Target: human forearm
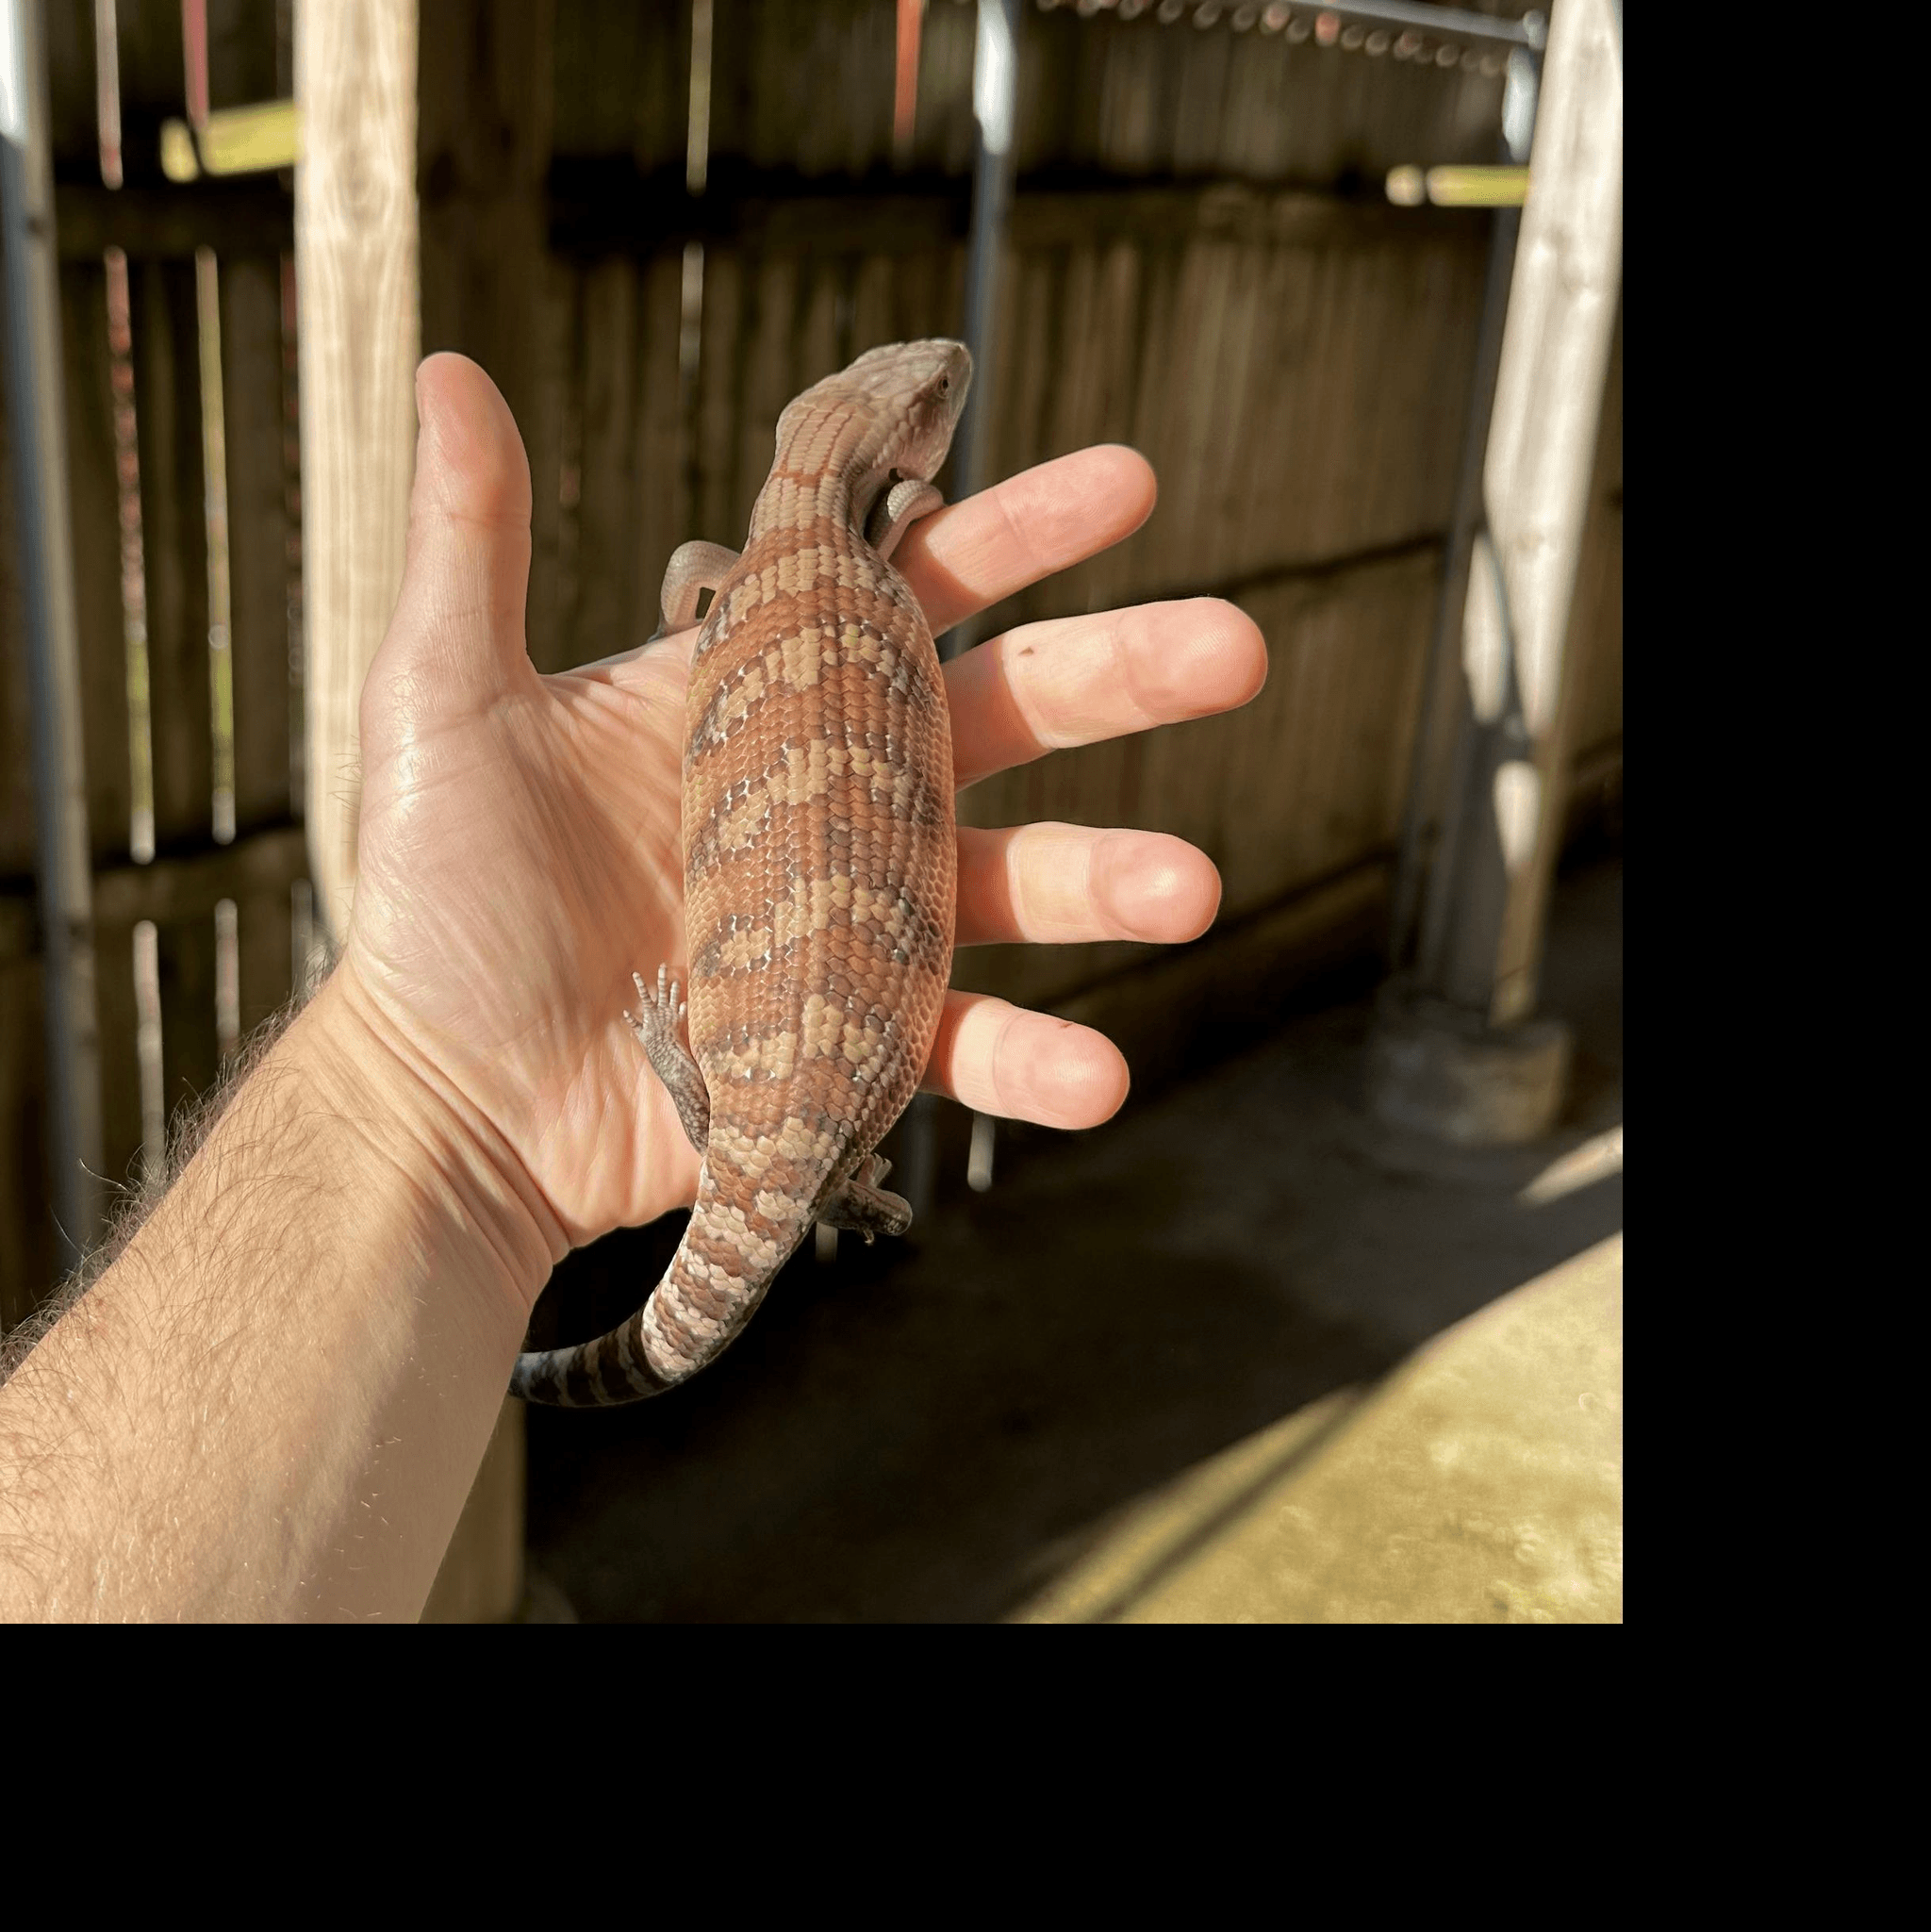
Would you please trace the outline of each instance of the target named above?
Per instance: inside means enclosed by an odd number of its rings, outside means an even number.
[[[487,1124],[466,1119],[364,1019],[352,986],[331,982],[245,1082],[177,1182],[116,1262],[0,1388],[0,1618],[412,1618],[419,1613],[496,1417],[531,1301],[561,1245],[526,1181],[487,1151]]]

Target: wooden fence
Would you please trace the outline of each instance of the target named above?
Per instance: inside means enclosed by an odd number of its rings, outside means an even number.
[[[1015,201],[993,376],[995,469],[1004,473],[1098,439],[1131,442],[1155,463],[1162,502],[1145,532],[1010,604],[1007,620],[1205,591],[1238,601],[1268,636],[1269,685],[1245,712],[1048,758],[967,793],[962,815],[983,825],[1034,816],[1162,827],[1204,845],[1227,882],[1220,929],[1182,956],[1199,999],[1230,969],[1323,942],[1371,943],[1405,795],[1481,297],[1486,216],[1388,206],[1377,186],[1390,165],[1492,159],[1503,84],[1494,60],[1426,47],[1418,59],[1263,31],[1255,7],[1213,8],[1211,25],[1065,8],[1025,10]],[[492,371],[524,430],[536,487],[530,649],[544,669],[607,654],[650,634],[664,559],[687,536],[738,540],[784,400],[871,342],[960,327],[971,145],[972,8],[937,0],[927,10],[912,152],[892,157],[893,0],[715,0],[705,140],[690,140],[692,8],[599,0],[421,0],[421,348],[464,348]],[[169,0],[118,0],[125,187],[100,186],[91,9],[49,7],[67,394],[98,928],[107,1177],[137,1180],[167,1112],[211,1082],[235,1041],[286,999],[308,943],[290,199],[285,180],[168,185],[157,168],[159,121],[183,111],[180,9]],[[19,1319],[52,1277],[21,613],[10,540],[0,553],[0,1320]],[[1616,354],[1577,606],[1576,772],[1587,789],[1616,783],[1621,748],[1621,350]],[[1120,1024],[1131,1057],[1158,1056],[1161,1022],[1131,991],[1151,949],[1109,946],[963,955],[959,982]],[[217,108],[289,92],[288,0],[209,0],[209,92]]]
[[[300,800],[299,507],[292,389],[292,234],[287,189],[261,182],[175,189],[157,168],[160,122],[184,110],[180,8],[120,0],[119,79],[127,185],[117,193],[101,185],[91,8],[48,7],[63,355],[97,945],[106,1175],[115,1183],[138,1183],[170,1110],[209,1086],[239,1038],[289,998],[305,867]],[[33,842],[24,652],[9,517],[0,562],[5,674],[0,686],[0,1319],[18,1320],[51,1283],[57,1249],[46,1206],[42,1045],[32,896]],[[211,8],[210,76],[218,104],[272,97],[289,84],[273,5]]]

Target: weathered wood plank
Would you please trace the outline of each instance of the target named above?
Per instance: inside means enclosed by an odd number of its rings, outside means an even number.
[[[20,527],[14,498],[14,472],[5,394],[0,392],[0,878],[30,882],[36,866],[35,812],[32,774],[32,730],[27,676],[26,633],[17,533]]]
[[[212,779],[206,556],[194,271],[191,263],[153,261],[130,266],[131,324],[136,379],[154,768],[156,837],[158,850],[207,838],[211,823]]]
[[[627,156],[638,169],[683,168],[688,87],[689,0],[649,7],[611,7],[602,0],[557,0],[553,39],[554,152],[567,157]]]
[[[582,448],[578,480],[577,599],[571,661],[590,661],[628,647],[634,637],[637,605],[649,598],[638,544],[642,504],[636,444],[640,417],[637,267],[615,257],[592,266],[582,278],[581,396]]]
[[[137,1187],[140,1182],[140,1157],[142,1136],[141,1100],[134,973],[132,923],[124,918],[103,918],[96,915],[97,1007],[99,1017],[103,1125],[103,1174],[112,1187]]]
[[[117,0],[118,66],[122,109],[124,172],[128,187],[158,186],[165,179],[159,168],[159,130],[164,119],[185,113],[185,73],[181,8],[168,0]],[[91,41],[91,19],[86,28]]]
[[[1622,369],[1623,326],[1620,304],[1612,344],[1575,595],[1571,649],[1575,656],[1574,715],[1570,732],[1573,757],[1580,766],[1608,745],[1620,746],[1623,730]]]
[[[681,171],[641,175],[620,160],[572,157],[554,165],[547,184],[548,241],[555,251],[593,259],[615,251],[638,256],[695,239],[780,252],[850,252],[857,239],[867,253],[911,252],[966,239],[970,208],[969,184],[929,177],[882,187],[771,169],[745,172],[697,195],[687,193]],[[1316,246],[1417,240],[1482,234],[1484,220],[1478,209],[1395,208],[1380,201],[1301,188],[1267,188],[1223,180],[1190,185],[1141,184],[1097,189],[1020,177],[1008,227],[1008,246],[1023,250],[1130,239],[1145,244],[1202,239]]]
[[[96,918],[132,923],[144,918],[166,924],[211,919],[214,904],[223,897],[239,900],[258,892],[277,894],[286,906],[288,887],[305,874],[305,861],[302,828],[286,826],[255,833],[226,847],[208,847],[187,855],[159,858],[149,866],[122,865],[96,872],[94,885]]]
[[[973,167],[975,132],[971,103],[971,81],[976,38],[976,8],[956,4],[928,6],[921,34],[912,165],[916,171],[957,177],[968,174]]]
[[[98,265],[66,264],[60,274],[71,531],[74,560],[76,629],[79,643],[90,839],[96,861],[127,855],[130,840],[129,685],[121,585],[121,532],[105,271]]]
[[[289,892],[287,883],[255,890],[236,898],[239,919],[239,1018],[240,1036],[244,1042],[252,1032],[285,1005],[294,989]]]
[[[640,572],[624,642],[634,649],[654,634],[660,614],[659,591],[669,556],[679,544],[697,534],[689,485],[692,467],[687,441],[687,421],[679,369],[683,271],[681,256],[661,254],[643,264],[638,273],[633,444],[635,467],[632,500],[638,507],[634,537]]]
[[[347,0],[338,7],[298,8],[297,84],[305,128],[305,163],[298,171],[296,240],[302,307],[300,341],[304,604],[306,634],[306,815],[319,900],[330,928],[343,930],[353,887],[357,811],[357,709],[364,675],[387,628],[401,579],[414,444],[414,372],[417,361],[416,17],[415,0]]]
[[[534,514],[528,626],[535,663],[548,670],[569,661],[568,612],[559,608],[557,568],[564,533],[561,502],[565,410],[572,382],[574,266],[548,261],[544,182],[551,168],[555,13],[553,2],[421,0],[421,42],[436,54],[421,65],[417,159],[422,209],[421,294],[422,354],[454,349],[476,360],[493,378],[518,422],[532,461]]]
[[[530,331],[532,354],[520,405],[513,405],[532,471],[532,551],[526,605],[526,638],[532,660],[538,669],[550,673],[580,660],[573,642],[581,527],[581,454],[583,412],[581,341],[582,271],[575,262],[547,256],[536,263],[534,290],[520,292],[515,301]]]
[[[421,1],[421,43],[436,56],[421,64],[418,163],[422,205],[421,339],[425,354],[451,348],[470,355],[488,371],[520,424],[534,416],[541,354],[536,306],[543,297],[544,182],[551,163],[553,9],[550,0]]]
[[[60,182],[56,190],[58,246],[62,259],[98,262],[107,247],[120,247],[132,261],[192,257],[198,246],[213,247],[220,256],[272,254],[293,245],[293,210],[289,194],[272,179],[236,177],[226,180],[201,180],[190,187],[132,185],[117,191],[84,183]]]
[[[35,955],[0,961],[0,1330],[8,1329],[31,1313],[54,1281],[59,1252],[48,1206],[53,1187],[46,1153],[50,1130],[45,1072],[45,1028],[42,1009],[41,960]]]
[[[286,820],[296,806],[290,796],[290,673],[289,652],[289,525],[283,446],[283,357],[280,261],[272,256],[229,259],[220,264],[222,347],[226,436],[231,626],[235,726],[235,803],[238,833]]]
[[[272,0],[206,0],[207,65],[210,109],[254,105],[275,98],[278,92],[277,8]]]
[[[162,1034],[163,1101],[171,1127],[180,1110],[211,1090],[218,1077],[220,1059],[216,1024],[216,937],[212,910],[206,918],[185,919],[161,925],[157,933]]]
[[[758,254],[747,259],[745,280],[748,301],[741,327],[742,377],[736,389],[737,420],[729,527],[734,548],[743,540],[752,504],[773,461],[776,419],[800,387],[796,339],[800,282],[808,263],[793,254],[776,257]]]
[[[75,562],[76,621],[80,651],[91,850],[94,866],[128,866],[131,835],[130,674],[123,601],[121,504],[105,270],[97,257],[92,263],[64,263],[61,273],[71,525]],[[130,1182],[140,1136],[140,1103],[132,995],[130,930],[95,914],[95,961],[103,1174],[111,1186]]]
[[[743,393],[743,331],[740,322],[749,271],[742,256],[736,251],[706,247],[703,264],[703,301],[699,358],[692,536],[735,546],[743,533],[744,520],[739,516],[735,464],[740,446],[739,398]]]
[[[846,366],[839,355],[839,316],[846,300],[847,267],[844,258],[829,254],[806,258],[800,267],[796,310],[793,365],[795,383],[792,394]]]
[[[57,4],[41,8],[41,25],[48,70],[47,102],[49,144],[56,168],[62,172],[75,168],[97,170],[98,144],[96,105],[93,8]]]
[[[249,834],[227,846],[208,846],[183,855],[164,855],[150,864],[120,863],[96,870],[92,883],[97,921],[128,925],[146,918],[162,924],[209,918],[218,900],[265,895],[278,900],[286,912],[289,886],[306,874],[302,827],[287,825]],[[0,897],[0,963],[27,955],[39,945],[31,886],[25,884]]]

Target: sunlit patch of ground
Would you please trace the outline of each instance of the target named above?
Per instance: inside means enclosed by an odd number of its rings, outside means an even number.
[[[1269,1035],[1088,1135],[1000,1135],[996,1181],[899,1244],[844,1245],[830,1267],[804,1249],[730,1355],[683,1391],[631,1410],[529,1413],[531,1558],[582,1621],[995,1621],[1015,1617],[1248,1620],[1612,1620],[1620,1616],[1621,873],[1609,862],[1558,884],[1542,1005],[1577,1027],[1572,1101],[1558,1135],[1532,1150],[1457,1151],[1376,1127],[1362,1104],[1361,1074],[1371,997],[1283,1016]],[[593,1249],[608,1320],[634,1309],[662,1260],[663,1229]]]
[[[1018,1613],[1019,1622],[1618,1622],[1622,1613],[1622,1235],[1616,1234],[1433,1340],[1377,1387],[1342,1389],[1257,1433],[1127,1508],[1092,1548]]]

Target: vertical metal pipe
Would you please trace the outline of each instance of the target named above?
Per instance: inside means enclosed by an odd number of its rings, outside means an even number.
[[[979,0],[973,88],[977,142],[970,238],[967,259],[964,339],[974,358],[972,386],[954,445],[953,499],[962,501],[989,484],[999,282],[1013,188],[1017,91],[1018,0]],[[902,1188],[916,1221],[932,1212],[936,1198],[937,1123],[935,1097],[916,1095],[902,1120]],[[977,615],[953,627],[938,643],[941,658],[953,659],[979,640],[984,627]],[[984,1141],[984,1164],[990,1173],[990,1121],[975,1116],[975,1145]]]
[[[1443,579],[1428,649],[1422,703],[1404,810],[1392,898],[1390,966],[1398,972],[1410,964],[1415,946],[1422,884],[1429,870],[1423,852],[1425,823],[1433,795],[1432,768],[1439,754],[1439,723],[1444,680],[1458,661],[1454,646],[1460,641],[1472,551],[1481,513],[1481,483],[1519,222],[1518,210],[1501,207],[1494,215],[1470,401],[1443,567]],[[1461,788],[1451,775],[1432,856],[1439,867],[1454,843]],[[1459,734],[1451,751],[1458,776],[1465,739]]]
[[[973,85],[977,144],[970,239],[967,257],[964,339],[974,358],[973,383],[955,443],[953,496],[960,501],[990,484],[999,286],[1013,190],[1019,20],[1017,0],[979,0]],[[976,641],[982,626],[972,619],[951,629],[941,645],[942,656],[954,657]]]
[[[1483,518],[1482,482],[1520,223],[1520,210],[1503,207],[1494,217],[1466,427],[1451,512],[1442,585],[1425,672],[1423,702],[1403,818],[1392,900],[1390,965],[1396,972],[1411,965],[1418,945],[1425,957],[1431,948],[1417,931],[1424,881],[1452,874],[1471,748],[1468,732],[1460,729],[1450,749],[1451,769],[1445,789],[1432,784],[1444,679],[1458,660],[1475,538]],[[1520,47],[1511,50],[1496,145],[1500,161],[1520,165],[1529,157],[1541,72],[1535,54]],[[1440,797],[1444,814],[1430,864],[1424,861],[1422,847],[1428,804]],[[1442,893],[1431,894],[1431,924],[1438,921]],[[1541,15],[1530,15],[1538,44],[1542,41]]]
[[[44,38],[40,0],[0,0],[0,255],[4,255],[8,409],[26,625],[39,888],[42,935],[54,1214],[69,1265],[82,1257],[99,1233],[102,1134],[90,848],[83,763],[78,647],[69,514],[52,176],[48,145]]]
[[[1622,85],[1619,37],[1608,0],[1571,0],[1554,20],[1543,74],[1513,61],[1504,125],[1526,144],[1533,125],[1535,154],[1503,339],[1481,486],[1481,513],[1461,634],[1468,687],[1447,827],[1431,870],[1421,944],[1421,977],[1429,989],[1496,1028],[1511,1027],[1532,1012],[1564,775],[1569,619],[1619,283],[1622,237]]]

